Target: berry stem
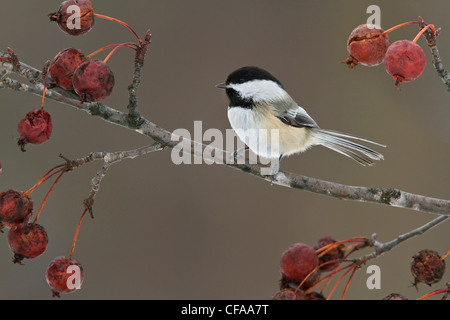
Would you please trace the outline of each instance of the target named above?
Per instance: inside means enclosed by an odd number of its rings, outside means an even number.
[[[50,178],[55,174],[61,170],[61,169],[56,171],[52,173],[52,171],[53,171],[60,168],[65,166],[65,164],[61,164],[61,165],[56,166],[51,169],[41,177],[35,185],[33,186],[28,190],[22,194],[22,197],[29,197],[34,190],[35,189],[40,185]]]
[[[355,267],[354,267],[351,274],[343,291],[341,298],[341,300],[344,300],[344,298],[351,282],[355,274],[357,269],[359,268]]]
[[[434,35],[436,33],[435,28],[436,27],[432,24],[430,24],[428,25],[420,30],[420,31],[412,41],[416,43],[421,35],[429,28],[431,28],[433,32]]]
[[[450,254],[450,250],[448,251],[444,254],[444,255],[440,257],[441,262],[442,261]]]
[[[296,289],[296,291],[298,291],[310,276],[316,272],[322,267],[328,264],[336,263],[336,260],[331,260],[323,263],[322,263],[313,269],[299,284]],[[321,281],[319,281],[311,287],[306,290],[306,292],[308,292],[313,288]],[[336,270],[338,268],[337,266]]]
[[[424,300],[432,296],[437,295],[442,293],[446,293],[450,292],[450,288],[441,288],[443,289],[438,289],[430,292],[416,299],[419,300]]]
[[[45,97],[46,93],[47,85],[48,76],[50,72],[50,68],[48,68],[45,76],[44,86],[42,100],[41,105],[41,109],[43,109],[44,105]]]
[[[122,21],[115,18],[114,18],[107,16],[95,13],[94,14],[95,18],[96,17],[105,19],[113,21],[121,24],[128,28],[136,37],[138,41],[140,46],[142,46],[142,41],[135,31],[134,30],[134,29],[129,26],[129,25]]]
[[[328,296],[326,299],[329,300],[336,289],[337,287],[340,283],[351,270],[355,270],[355,264],[351,264],[347,267],[349,267],[349,269],[345,271],[343,275],[339,278],[333,287]]]
[[[73,242],[71,250],[69,257],[69,260],[71,260],[73,255],[76,244],[79,231],[81,224],[82,221],[85,215],[88,210],[86,207],[82,214],[77,225],[77,226]]]
[[[310,287],[304,292],[309,292],[314,288],[327,279],[331,279],[334,275],[354,265],[354,263],[353,263],[341,268],[339,268],[340,265],[332,272],[327,275],[323,277]],[[300,288],[299,286],[298,288]]]
[[[384,31],[381,35],[383,36],[395,30],[404,26],[414,24],[418,24],[418,21],[408,21],[410,22],[405,22],[390,28],[390,29]]]
[[[300,290],[301,286],[305,283],[308,278],[322,266],[320,265],[318,266],[317,266],[308,274],[306,276],[299,284],[296,289],[296,291]]]
[[[56,184],[65,172],[68,172],[64,169],[61,169],[57,171],[57,172],[61,171],[59,175],[55,180],[44,198],[38,211],[34,220],[32,224],[35,224],[37,221],[47,200],[49,196]],[[52,175],[56,173],[56,172],[52,174]]]
[[[121,45],[116,46],[112,51],[111,49],[111,51],[106,57],[103,61],[104,63],[108,63],[107,62],[112,55],[116,51],[121,47],[123,46]]]
[[[331,282],[332,281],[332,277],[329,277],[327,281],[324,285],[321,290],[321,293],[323,296],[326,289]],[[335,271],[338,270],[342,263],[343,262],[339,262],[335,269]]]
[[[319,258],[326,254],[328,252],[338,247],[343,244],[350,242],[358,242],[363,243],[367,242],[368,239],[365,237],[355,237],[348,239],[334,242],[326,245],[316,250],[316,254],[317,254]],[[356,244],[357,247],[361,244]]]
[[[354,244],[350,245],[349,245],[343,248],[342,251],[346,251],[344,252],[350,251],[354,249],[359,247],[361,245],[357,243]]]
[[[114,44],[106,46],[95,51],[85,57],[86,59],[87,60],[91,58],[91,57],[104,50],[114,47],[126,47],[136,51],[138,47],[135,43],[123,43],[121,44]]]

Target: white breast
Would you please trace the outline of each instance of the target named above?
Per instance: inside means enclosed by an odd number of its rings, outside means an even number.
[[[232,127],[240,139],[256,154],[262,157],[270,159],[277,158],[282,154],[285,156],[303,151],[309,146],[308,142],[310,134],[303,128],[298,128],[286,125],[273,115],[269,108],[259,108],[258,115],[251,109],[236,107],[228,108],[228,118]]]
[[[239,129],[246,130],[255,128],[256,126],[253,115],[251,109],[236,107],[229,107],[228,110],[228,118],[231,125],[234,130]]]

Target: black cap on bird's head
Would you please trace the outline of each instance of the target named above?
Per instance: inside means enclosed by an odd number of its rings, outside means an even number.
[[[269,82],[269,89],[274,89],[278,91],[283,88],[279,80],[267,71],[258,67],[252,66],[247,66],[238,69],[229,74],[225,82],[217,85],[217,88],[225,89],[230,102],[228,107],[234,107],[236,106],[246,108],[253,108],[255,102],[259,99],[256,93],[255,88],[259,91],[271,91],[263,89],[267,89],[267,85],[263,85],[261,84]],[[256,88],[253,84],[257,82],[259,83]]]
[[[258,67],[254,66],[245,66],[247,67],[242,67],[230,73],[226,80],[227,81],[216,86],[220,88],[226,89],[229,84],[240,84],[251,81],[256,80],[270,80],[276,82],[282,88],[282,83],[267,71]]]

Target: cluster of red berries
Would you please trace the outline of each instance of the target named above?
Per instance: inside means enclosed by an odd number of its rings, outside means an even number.
[[[53,61],[50,71],[51,81],[51,85],[60,87],[66,90],[74,90],[83,102],[92,102],[102,100],[111,94],[115,83],[114,75],[109,66],[103,61],[96,59],[87,59],[79,49],[73,48],[66,48],[57,54]]]
[[[29,196],[35,187],[25,192],[14,190],[8,190],[0,193],[0,231],[3,232],[3,228],[9,229],[7,240],[10,248],[14,255],[13,262],[21,265],[23,260],[37,258],[45,252],[48,244],[48,236],[44,227],[36,223],[37,217],[32,221],[34,203]],[[69,278],[72,274],[67,272],[67,267],[74,265],[79,266],[80,270],[80,283],[82,280],[82,269],[77,261],[63,257],[56,257],[49,265],[46,272],[46,280],[55,296],[59,296],[59,293],[69,293],[76,289],[67,285]]]
[[[113,44],[100,49],[87,56],[83,54],[81,50],[74,48],[67,48],[58,53],[50,65],[46,65],[45,80],[41,108],[30,111],[18,124],[18,129],[20,136],[18,143],[23,152],[27,143],[38,144],[48,141],[52,132],[52,123],[50,114],[43,109],[47,86],[56,87],[76,92],[82,102],[92,102],[102,100],[111,94],[115,82],[113,73],[106,62],[119,47],[126,47],[136,51],[143,45],[142,41],[133,29],[120,20],[94,13],[91,1],[87,0],[67,0],[62,3],[58,11],[48,15],[51,21],[55,21],[62,30],[71,35],[81,35],[90,31],[94,23],[94,16],[118,22],[130,29],[138,39],[139,44],[131,43]],[[14,255],[13,262],[21,265],[24,259],[32,259],[38,257],[44,253],[48,244],[48,236],[44,227],[36,223],[38,218],[47,199],[54,186],[64,173],[72,169],[70,161],[64,158],[67,163],[55,167],[49,171],[31,188],[25,192],[10,190],[0,193],[0,232],[5,228],[9,229],[8,238],[8,244]],[[47,268],[45,276],[54,296],[58,296],[62,293],[69,293],[79,289],[83,278],[83,269],[79,262],[72,259],[74,249],[81,221],[88,209],[86,209],[80,218],[69,258],[59,256],[52,260]],[[58,173],[59,174],[46,196],[35,217],[32,221],[34,203],[29,196],[40,185]],[[103,61],[90,58],[97,53],[110,48],[114,48]],[[9,50],[11,62],[18,62],[17,58],[11,49]]]
[[[139,44],[131,43],[113,44],[100,49],[87,56],[80,50],[76,48],[67,48],[59,52],[53,60],[45,78],[45,82],[42,105],[40,109],[32,110],[19,122],[18,129],[20,136],[18,144],[24,152],[26,144],[41,144],[50,138],[52,130],[51,115],[43,109],[43,105],[48,76],[50,76],[49,87],[59,87],[65,90],[74,91],[79,97],[82,102],[93,102],[103,100],[111,94],[115,83],[114,74],[106,62],[119,47],[126,47],[136,51],[143,42],[128,25],[117,19],[95,13],[91,1],[87,0],[67,0],[62,3],[58,11],[48,15],[51,21],[55,21],[62,30],[71,35],[84,35],[92,29],[94,22],[94,17],[98,17],[121,23],[130,29],[137,37]],[[92,59],[90,58],[99,52],[114,47],[114,48],[104,60]],[[79,26],[73,24],[73,15],[77,12],[72,10],[72,6],[79,8],[78,15]]]
[[[105,61],[94,59],[89,59],[83,54],[81,50],[74,48],[67,48],[58,53],[54,59],[50,69],[51,85],[60,87],[66,90],[74,90],[83,102],[90,102],[102,100],[111,94],[115,82],[113,73]],[[93,27],[95,14],[91,1],[87,0],[67,0],[62,3],[58,11],[48,15],[51,21],[55,21],[62,30],[71,35],[83,35],[90,31]],[[75,4],[79,10],[78,14],[79,24],[78,26],[71,24],[71,18],[75,12],[67,9]]]
[[[339,283],[348,272],[353,271],[343,293],[342,298],[344,297],[354,272],[359,269],[360,265],[356,260],[349,260],[348,257],[351,253],[371,245],[370,238],[353,238],[341,241],[337,241],[328,236],[320,239],[313,247],[303,243],[296,243],[290,246],[282,255],[280,263],[281,278],[280,283],[280,290],[272,296],[272,300],[324,300],[329,299]],[[409,269],[414,279],[414,284],[423,283],[430,285],[439,282],[443,277],[445,270],[445,259],[449,252],[441,257],[435,250],[425,249],[414,255]],[[324,297],[324,292],[332,277],[344,270],[346,270],[343,276],[338,280],[328,296]],[[450,283],[446,288],[435,290],[418,299],[424,299],[439,293],[450,294]],[[406,296],[396,293],[391,293],[383,298],[383,300],[407,300]],[[328,280],[320,292],[313,291],[317,286],[326,280]],[[343,262],[350,262],[347,266],[341,267]]]
[[[428,25],[421,30],[413,40],[400,40],[390,44],[388,33],[400,27],[411,24],[418,24],[420,21],[412,21],[397,25],[385,31],[381,28],[375,25],[364,24],[357,27],[352,31],[347,41],[347,48],[350,55],[344,62],[351,68],[359,64],[366,66],[377,66],[384,62],[387,73],[391,75],[395,81],[395,85],[399,88],[401,83],[412,81],[418,78],[422,73],[426,65],[426,57],[422,48],[416,43],[419,37],[429,28],[435,33],[434,25]]]

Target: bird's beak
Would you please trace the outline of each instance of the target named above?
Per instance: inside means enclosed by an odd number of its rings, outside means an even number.
[[[223,89],[227,89],[228,87],[226,83],[221,83],[215,86],[218,88]]]

